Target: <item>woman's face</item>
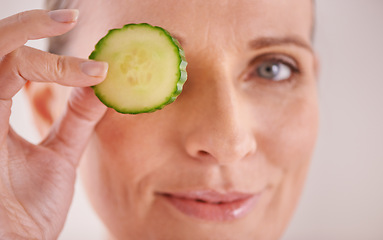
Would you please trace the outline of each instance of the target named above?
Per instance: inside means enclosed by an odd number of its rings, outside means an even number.
[[[201,240],[205,239],[220,240],[253,240],[278,239],[286,226],[298,199],[305,178],[317,133],[318,116],[316,86],[315,57],[311,48],[312,2],[307,0],[234,0],[199,0],[135,1],[120,0],[108,1],[97,0],[78,2],[81,14],[78,27],[71,33],[71,39],[66,48],[66,53],[86,58],[98,40],[111,28],[121,27],[125,24],[145,22],[165,28],[180,40],[188,62],[188,79],[183,92],[174,103],[155,113],[132,115],[124,115],[109,109],[97,127],[82,164],[82,174],[91,202],[112,235],[117,239]]]

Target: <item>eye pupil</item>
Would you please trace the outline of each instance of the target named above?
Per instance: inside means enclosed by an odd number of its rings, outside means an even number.
[[[258,74],[262,77],[269,79],[272,79],[279,75],[280,70],[280,68],[279,64],[275,63],[267,63],[262,66],[260,66],[258,70]]]
[[[276,64],[272,64],[274,65],[268,66],[266,67],[266,71],[267,71],[273,74],[277,74],[279,70],[279,68]]]

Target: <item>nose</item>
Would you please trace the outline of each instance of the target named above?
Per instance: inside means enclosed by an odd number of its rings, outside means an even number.
[[[231,75],[221,69],[213,72],[210,67],[210,71],[198,71],[206,74],[195,74],[196,71],[190,71],[189,82],[185,89],[184,101],[189,101],[186,107],[187,111],[184,121],[187,130],[184,140],[184,145],[188,155],[200,161],[224,165],[230,164],[241,160],[252,154],[256,151],[256,141],[251,119],[251,117],[239,95],[238,89],[235,85],[235,81],[229,77]]]

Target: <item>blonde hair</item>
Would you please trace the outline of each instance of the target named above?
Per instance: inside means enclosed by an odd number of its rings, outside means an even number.
[[[60,36],[49,38],[48,50],[49,52],[57,54],[63,54],[63,47],[67,42],[69,35],[68,33]],[[49,10],[65,9],[70,7],[70,3],[74,1],[72,0],[46,0],[45,3],[45,7],[48,11]]]
[[[68,5],[68,1],[66,0],[46,0],[45,5],[46,9],[50,10],[54,10],[64,8]]]

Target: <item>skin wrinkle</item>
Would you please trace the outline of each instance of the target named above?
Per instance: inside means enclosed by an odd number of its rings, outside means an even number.
[[[8,213],[8,216],[14,217],[17,219],[9,219],[20,223],[19,225],[22,229],[12,229],[13,231],[25,233],[28,237],[28,235],[32,234],[28,232],[28,226],[24,226],[23,221],[24,223],[23,218],[22,216],[26,214],[30,219],[34,219],[26,210],[24,206],[17,200],[15,201],[19,204],[16,206],[13,199],[7,201],[7,198],[2,197],[1,200],[2,205],[4,210]],[[13,184],[12,183],[11,177],[8,171],[8,169],[10,169],[9,165],[12,160],[8,160],[10,161],[7,161],[7,167],[2,169],[2,172],[7,171],[8,180],[7,182],[9,186],[4,186],[6,187],[0,191],[4,194],[1,195],[7,196],[11,195],[14,199],[17,199],[15,195],[14,196],[13,191],[8,191],[10,190],[6,188],[12,188]],[[41,226],[39,226],[40,231],[42,232]],[[10,210],[14,210],[14,212],[10,212]],[[2,183],[5,180],[3,179]]]
[[[43,226],[39,225],[35,218],[28,212],[23,204],[18,200],[17,199],[16,195],[12,194],[16,191],[12,189],[15,187],[8,169],[13,169],[8,165],[13,164],[15,164],[15,160],[12,159],[12,154],[6,158],[10,160],[8,160],[7,163],[7,172],[9,188],[13,190],[12,191],[8,191],[8,194],[11,194],[18,204],[17,206],[10,207],[10,209],[15,209],[15,211],[20,211],[20,213],[18,214],[11,214],[11,216],[13,215],[18,218],[17,219],[18,222],[22,223],[23,221],[21,217],[25,215],[30,219],[32,219],[34,224],[36,225],[40,232],[40,236],[43,236]],[[23,228],[22,232],[26,233],[27,236],[32,234],[28,232],[29,226],[25,226],[22,224],[19,225]],[[18,137],[18,136],[11,128],[10,130],[11,134],[10,137]],[[22,162],[20,161],[26,162],[26,159],[20,160],[19,161],[19,157],[14,157],[14,159],[18,159],[18,162]],[[11,150],[13,149],[8,149],[8,154],[10,153],[9,152],[13,153],[15,152]],[[19,152],[14,154],[19,155]]]

